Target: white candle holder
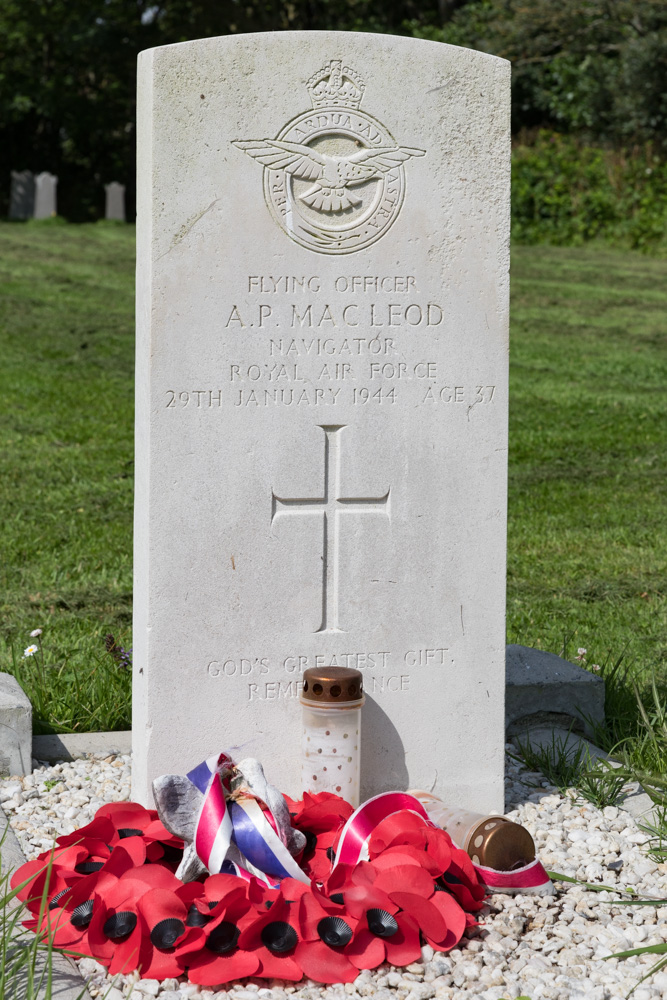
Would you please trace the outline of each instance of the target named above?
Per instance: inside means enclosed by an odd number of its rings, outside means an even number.
[[[359,804],[361,711],[364,701],[362,674],[357,670],[339,667],[308,669],[304,674],[301,698],[303,727],[302,738],[302,788],[304,792],[330,792],[340,796],[356,808]]]

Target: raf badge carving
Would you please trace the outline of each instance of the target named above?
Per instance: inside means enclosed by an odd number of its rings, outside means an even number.
[[[370,245],[385,234],[398,216],[405,194],[405,160],[424,155],[424,150],[398,145],[386,128],[359,108],[366,86],[357,73],[337,60],[333,60],[306,83],[314,108],[290,121],[273,140],[235,140],[234,144],[264,166],[264,191],[267,204],[278,224],[290,238],[310,250],[328,254],[352,253]]]

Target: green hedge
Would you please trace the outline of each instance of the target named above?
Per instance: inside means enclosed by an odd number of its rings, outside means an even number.
[[[514,147],[512,171],[512,238],[521,243],[549,243],[559,245],[578,245],[598,237],[618,246],[625,246],[653,253],[667,253],[667,163],[648,147],[620,152],[582,144],[571,137],[542,130],[531,143],[520,142]]]

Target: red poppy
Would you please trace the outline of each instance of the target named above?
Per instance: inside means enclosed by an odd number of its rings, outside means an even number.
[[[109,858],[104,865],[104,870],[121,877],[127,872],[135,868],[142,868],[147,860],[147,845],[141,838],[133,838],[125,841],[115,846]]]
[[[121,876],[121,880],[129,880],[139,883],[144,887],[142,893],[152,889],[163,889],[177,893],[185,887],[175,876],[172,872],[165,867],[160,865],[143,864],[126,870]],[[113,864],[113,858],[109,863],[110,868]]]
[[[324,792],[315,794],[305,793],[302,802],[296,802],[286,797],[293,825],[306,834],[307,842],[299,861],[300,865],[311,878],[321,881],[330,873],[335,854],[335,847],[340,831],[353,811],[353,807],[338,796],[331,793]]]
[[[471,912],[476,912],[482,907],[486,891],[479,879],[469,856],[466,851],[454,847],[452,851],[452,861],[439,880],[440,884],[449,892],[454,895],[464,909]]]
[[[426,824],[415,815],[404,812],[390,817],[377,826],[370,839],[369,846],[370,856],[384,866],[389,864],[389,859],[393,853],[404,861],[409,857],[423,865],[433,877],[438,878],[441,887],[451,892],[465,909],[475,911],[481,907],[485,891],[478,878],[468,854],[454,846],[448,834],[440,829]]]
[[[443,951],[451,949],[460,939],[466,927],[465,915],[459,904],[447,892],[439,892],[428,871],[407,865],[399,867],[383,869],[375,880],[373,888],[385,891],[391,900],[416,921],[422,934],[433,947]]]
[[[300,896],[308,892],[307,887],[303,886],[303,892],[295,889],[289,884],[286,888],[289,895],[289,900],[282,894],[286,883],[294,883],[293,879],[285,879],[281,885],[277,897],[269,909],[262,913],[257,911],[251,923],[242,931],[238,940],[238,945],[241,950],[255,953],[259,960],[258,976],[296,981],[302,978],[302,971],[294,957],[295,948],[299,941],[299,928],[298,913]],[[295,883],[302,887],[303,883]]]
[[[70,834],[58,838],[58,845],[65,846],[78,842],[86,844],[89,839],[102,840],[111,849],[128,838],[141,838],[145,843],[149,860],[158,861],[164,857],[170,847],[183,850],[183,842],[168,831],[159,820],[155,810],[149,810],[136,803],[118,802],[101,806],[91,823]]]
[[[248,898],[247,883],[235,876],[223,875],[213,875],[204,882],[204,894],[194,902],[189,914],[197,930],[188,943],[179,948],[179,961],[183,969],[187,968],[190,981],[202,985],[216,985],[254,974],[259,968],[259,957],[253,952],[239,947],[239,935],[256,917],[257,911]]]
[[[60,850],[56,849],[44,852],[36,859],[25,864],[15,871],[11,879],[11,888],[16,889],[24,883],[17,893],[17,898],[25,903],[32,912],[38,913],[42,904],[42,899],[48,879],[47,904],[51,902],[56,895],[66,889],[69,883],[65,880],[65,876],[84,877],[83,873],[79,874],[75,872],[75,866],[87,858],[87,850],[82,847],[73,847]]]
[[[386,817],[373,829],[369,842],[369,853],[371,858],[392,846],[399,844],[410,844],[418,847],[425,845],[427,825],[422,817],[408,810],[402,810]]]
[[[246,883],[249,901],[255,906],[260,909],[268,908],[278,897],[279,893],[279,887],[268,884],[257,878],[253,878]]]
[[[138,920],[142,927],[140,951],[138,965],[143,978],[160,980],[179,976],[182,970],[177,959],[175,945],[181,943],[188,930],[186,923],[188,908],[182,898],[172,889],[160,888],[149,888],[136,902]]]
[[[426,846],[426,850],[429,860],[429,869],[433,874],[435,865],[435,871],[439,874],[447,869],[450,865],[452,860],[453,852],[455,848],[450,836],[444,830],[434,827],[427,827],[426,832],[427,841]]]
[[[346,911],[360,922],[353,940],[348,947],[347,956],[358,969],[374,968],[386,959],[391,964],[397,966],[407,965],[421,956],[419,928],[415,920],[406,913],[400,912],[399,907],[385,892],[372,886],[352,886],[343,893]]]
[[[450,866],[452,854],[452,842],[448,834],[444,831],[429,825],[418,815],[405,810],[387,817],[374,829],[369,841],[369,855],[371,859],[390,851],[406,856],[410,856],[424,867],[436,878]]]
[[[92,954],[88,939],[88,929],[100,898],[118,881],[115,875],[100,870],[78,879],[68,892],[47,909],[42,915],[42,920],[29,921],[24,924],[57,947],[70,949],[88,955]]]
[[[421,927],[422,932],[426,940],[435,950],[448,951],[457,945],[466,929],[467,924],[466,915],[456,900],[445,892],[436,892],[429,902],[440,912],[443,921],[444,933],[440,933],[436,936],[429,934],[425,928]]]
[[[89,839],[98,840],[109,843],[115,833],[115,827],[110,819],[99,815],[99,810],[91,822],[69,834],[64,834],[57,838],[57,844],[62,847],[73,846]]]
[[[343,903],[336,903],[314,889],[301,897],[299,913],[301,940],[295,949],[295,958],[305,974],[314,980],[325,983],[351,982],[359,975],[359,970],[350,960],[346,953],[347,947],[353,938],[359,922],[347,913]]]
[[[309,831],[306,832],[308,840],[302,856],[299,863],[309,877],[314,880],[319,881],[325,878],[331,871],[335,855],[335,848],[341,831],[337,830],[323,832],[317,836]]]
[[[114,974],[120,972],[127,973],[134,970],[138,961],[142,929],[137,912],[137,884],[129,880],[119,879],[115,884],[107,888],[103,894],[98,893],[95,900],[92,918],[88,930],[88,942],[97,961],[107,966],[114,962]]]
[[[332,793],[324,792],[312,794],[305,791],[302,801],[296,801],[285,796],[293,826],[303,830],[310,830],[315,834],[342,827],[353,811],[353,807],[343,799]]]
[[[337,894],[342,893],[346,886],[353,884],[353,877],[359,866],[338,864],[329,875],[321,884],[321,892],[326,896],[330,898]],[[317,891],[317,887],[313,884],[313,891]]]

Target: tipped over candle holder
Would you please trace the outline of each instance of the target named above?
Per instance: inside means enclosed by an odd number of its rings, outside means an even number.
[[[327,791],[340,796],[355,807],[359,805],[361,711],[364,701],[362,674],[358,670],[341,667],[323,667],[305,670],[301,698],[303,727],[302,740],[302,791],[313,793]]]
[[[525,828],[501,815],[485,815],[449,806],[431,793],[412,789],[411,794],[421,802],[433,823],[444,829],[452,838],[455,844],[467,852],[474,864],[499,871],[509,872],[533,862],[536,856],[535,844],[531,835]]]

